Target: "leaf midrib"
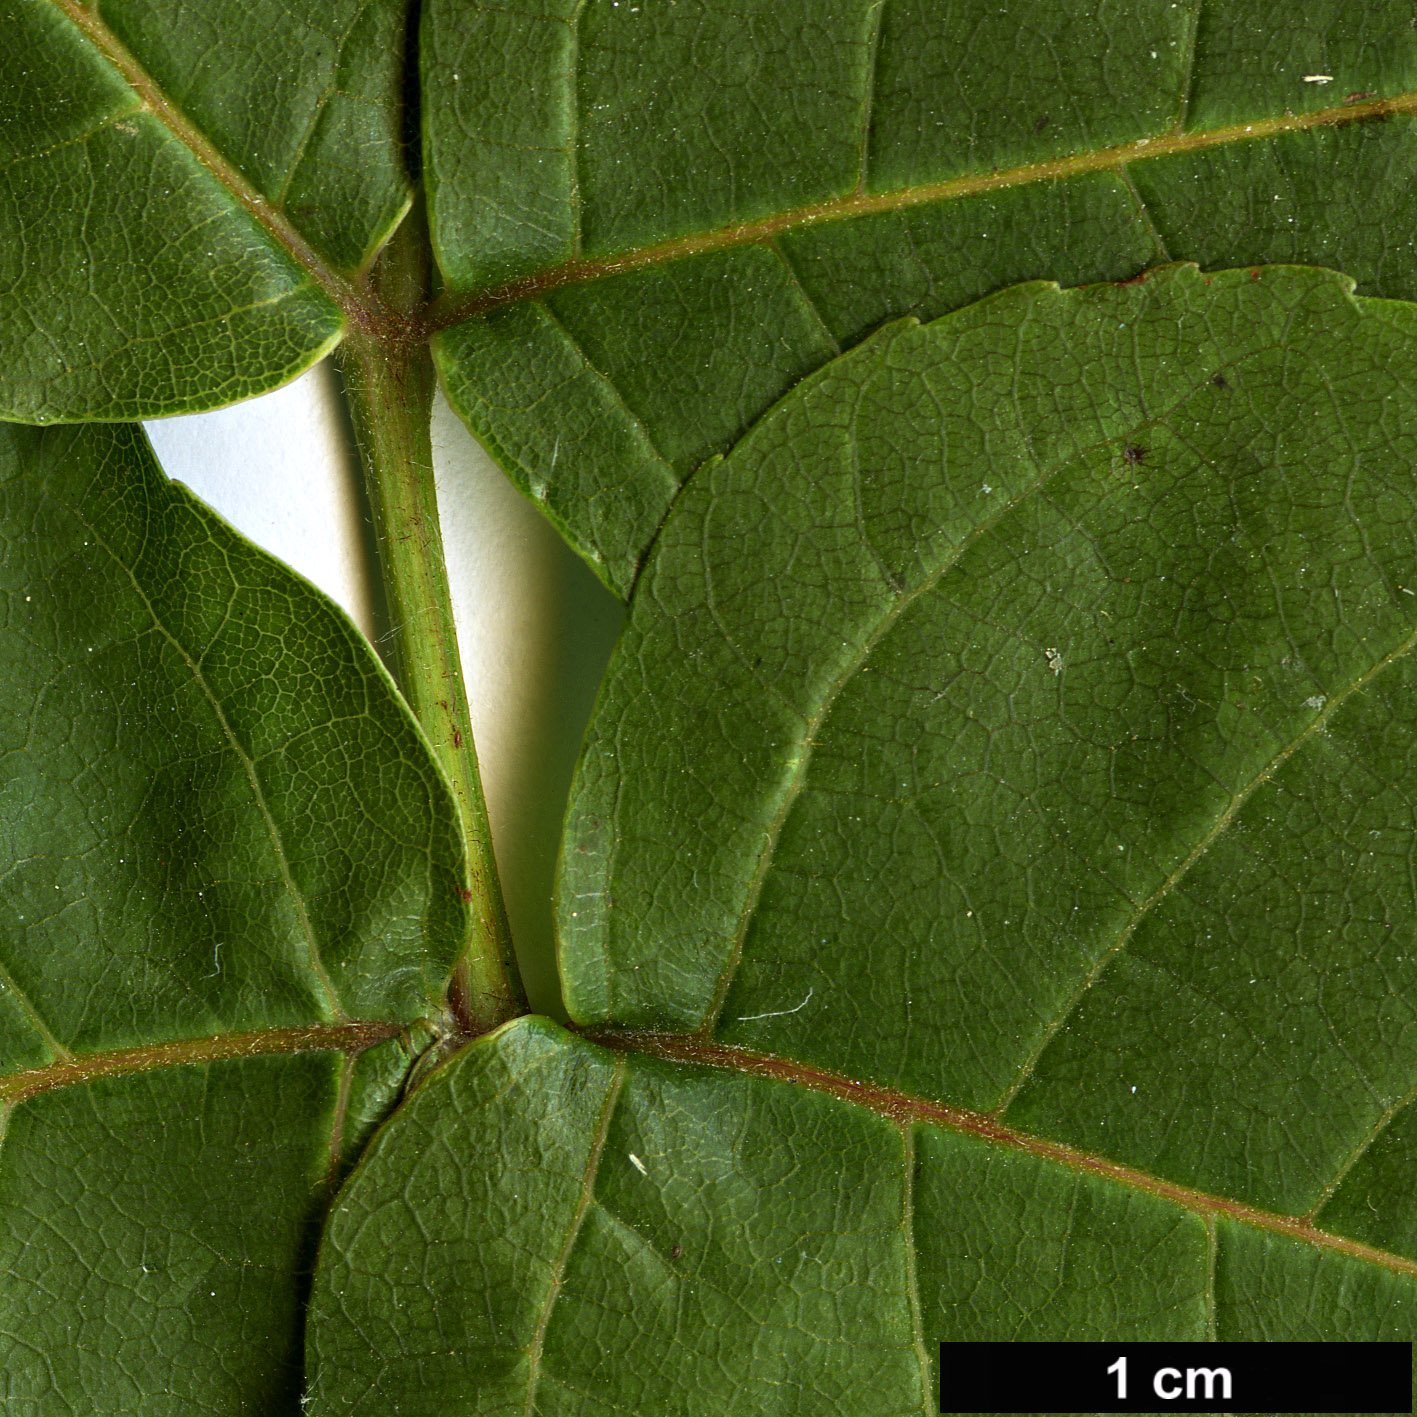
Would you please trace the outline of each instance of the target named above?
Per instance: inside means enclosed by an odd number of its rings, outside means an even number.
[[[1417,91],[1294,115],[1290,114],[1188,133],[1177,124],[1169,130],[1121,144],[879,193],[866,193],[860,183],[852,193],[760,218],[588,259],[580,256],[484,291],[444,295],[419,312],[396,311],[380,298],[363,276],[378,257],[377,250],[353,278],[331,266],[286,216],[197,127],[94,11],[75,0],[49,0],[86,38],[137,94],[141,109],[152,114],[318,286],[354,325],[392,347],[412,346],[441,331],[505,305],[533,299],[563,287],[667,263],[688,256],[766,242],[792,229],[1102,171],[1114,171],[1125,180],[1131,162],[1399,115],[1417,114]]]
[[[901,1126],[922,1122],[999,1145],[1174,1203],[1205,1220],[1213,1247],[1215,1218],[1222,1217],[1400,1274],[1417,1276],[1417,1261],[1319,1228],[1311,1219],[1318,1206],[1302,1215],[1284,1214],[1201,1191],[1091,1152],[1010,1127],[991,1114],[955,1106],[773,1055],[704,1041],[695,1035],[578,1030],[589,1040],[622,1056],[634,1053],[677,1064],[695,1065],[783,1082],[862,1107]],[[6,1111],[43,1093],[140,1072],[255,1057],[338,1051],[352,1058],[407,1031],[405,1025],[385,1020],[332,1025],[303,1025],[197,1037],[86,1054],[0,1078],[0,1110]],[[588,1206],[608,1124],[623,1075],[623,1065],[617,1070],[597,1132],[575,1220],[560,1257],[565,1265]],[[543,1334],[560,1287],[557,1282],[548,1295],[539,1329]]]
[[[212,1035],[82,1054],[37,1068],[16,1072],[0,1079],[0,1109],[15,1105],[43,1093],[103,1079],[176,1066],[281,1054],[338,1051],[355,1055],[406,1031],[403,1024],[384,1021],[361,1021],[341,1024],[304,1025]]]
[[[1354,1259],[1397,1274],[1417,1277],[1417,1260],[1319,1228],[1309,1216],[1286,1214],[1200,1190],[1083,1149],[1011,1127],[992,1114],[944,1103],[779,1056],[707,1041],[696,1035],[578,1030],[587,1040],[621,1054],[637,1053],[674,1063],[697,1065],[784,1082],[858,1105],[900,1125],[924,1122],[954,1133],[968,1135],[1016,1151],[1173,1203],[1209,1222],[1219,1217]]]
[[[1094,172],[1112,171],[1125,178],[1129,164],[1244,142],[1263,141],[1289,133],[1336,127],[1393,116],[1417,114],[1417,92],[1341,105],[1300,115],[1289,114],[1185,134],[1174,129],[1114,146],[873,194],[861,192],[789,209],[753,221],[738,223],[591,258],[571,259],[501,285],[476,292],[445,296],[432,304],[426,314],[426,329],[433,334],[504,306],[543,296],[562,288],[675,261],[685,257],[765,242],[792,229],[906,209],[926,203],[953,200],[1034,183],[1056,181]]]
[[[195,125],[95,11],[74,0],[49,0],[50,4],[70,21],[139,97],[139,109],[150,114],[171,134],[320,288],[352,322],[364,329],[396,323],[398,319],[366,288],[335,270],[275,204],[267,198]]]

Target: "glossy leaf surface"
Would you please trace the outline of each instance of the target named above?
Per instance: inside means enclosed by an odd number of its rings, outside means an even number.
[[[392,1101],[409,1062],[401,1028],[439,1010],[445,976],[465,935],[464,852],[450,795],[425,743],[373,654],[341,612],[160,475],[140,432],[126,428],[39,430],[0,427],[0,594],[0,682],[3,933],[0,937],[0,1388],[9,1411],[274,1412],[297,1384],[301,1285],[316,1221],[345,1154]]]
[[[726,451],[769,406],[806,374],[895,316],[935,317],[1009,284],[1039,277],[1070,285],[1129,277],[1157,262],[1187,259],[1213,269],[1249,263],[1297,262],[1345,269],[1365,295],[1417,297],[1411,110],[1417,105],[1417,35],[1402,4],[1201,7],[1151,0],[1101,5],[940,6],[931,0],[547,5],[534,13],[432,0],[425,15],[426,151],[436,252],[450,286],[436,349],[453,404],[612,587],[625,595],[680,482],[708,456]]]

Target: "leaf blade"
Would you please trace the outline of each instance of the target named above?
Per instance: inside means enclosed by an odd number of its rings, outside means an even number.
[[[393,1103],[411,1060],[410,1033],[440,1013],[444,981],[468,930],[465,852],[455,803],[424,739],[369,646],[336,607],[161,475],[139,429],[105,426],[40,430],[0,425],[0,731],[4,845],[0,1089],[5,1393],[15,1402],[103,1410],[292,1411],[298,1397],[300,1312],[314,1233],[349,1157]]]
[[[27,422],[144,418],[216,407],[268,390],[302,372],[334,346],[348,317],[367,317],[370,300],[350,277],[387,236],[411,200],[399,129],[403,19],[398,4],[341,5],[321,16],[332,36],[278,6],[207,7],[201,26],[174,24],[159,4],[116,1],[104,14],[63,0],[15,0],[0,20],[5,40],[0,185],[0,220],[9,297],[0,324],[7,369],[0,414]]]
[[[220,3],[204,6],[198,23],[179,5],[157,0],[108,0],[88,24],[95,43],[127,52],[149,82],[339,273],[359,270],[388,236],[409,204],[412,189],[403,162],[399,127],[405,46],[403,7],[381,0],[366,5],[339,1],[307,16],[276,6]]]
[[[523,1020],[478,1043],[437,1076],[376,1142],[325,1241],[310,1328],[311,1405],[316,1412],[373,1411],[402,1385],[412,1336],[366,1269],[366,1246],[389,1241],[405,1251],[420,1203],[457,1195],[434,1245],[453,1266],[430,1279],[440,1304],[419,1284],[403,1298],[419,1307],[414,1328],[422,1347],[414,1410],[432,1412],[663,1410],[746,1412],[772,1400],[782,1412],[806,1412],[840,1396],[853,1364],[866,1362],[892,1393],[890,1411],[923,1412],[923,1374],[910,1329],[900,1211],[901,1177],[871,1177],[864,1158],[883,1148],[902,1161],[904,1150],[895,1129],[869,1119],[842,1119],[812,1099],[805,1106],[855,1145],[829,1195],[803,1195],[786,1223],[753,1199],[761,1190],[787,1201],[792,1160],[779,1146],[754,1149],[744,1137],[748,1176],[715,1170],[736,1124],[752,1113],[735,1099],[703,1156],[697,1155],[702,1106],[689,1100],[697,1087],[723,1099],[742,1082],[708,1075],[687,1078],[643,1058],[622,1061],[539,1020]],[[568,1096],[579,1115],[579,1163],[565,1174],[566,1196],[542,1230],[533,1209],[543,1170],[538,1138],[574,1122]],[[434,1134],[449,1139],[438,1184],[411,1196],[401,1215],[389,1212],[384,1197],[393,1178],[421,1168],[417,1158]],[[502,1316],[527,1282],[505,1266],[509,1256],[562,1276],[550,1301],[514,1325]],[[464,1151],[455,1114],[477,1129],[489,1103],[510,1130],[504,1155]],[[569,1074],[595,1069],[594,1107],[583,1107],[576,1088],[523,1085],[526,1075],[549,1068]],[[863,1235],[835,1237],[822,1227],[837,1199],[890,1253],[877,1259]],[[529,1347],[541,1321],[544,1348],[536,1361],[492,1365],[483,1345]],[[785,1307],[771,1324],[772,1339],[755,1353],[751,1335],[759,1295]],[[483,1226],[480,1199],[516,1216],[506,1239]],[[878,1282],[871,1296],[846,1297],[838,1287],[854,1268]],[[785,1236],[798,1221],[811,1227],[800,1240],[813,1253],[798,1260]],[[704,1215],[718,1204],[734,1219],[714,1233],[703,1228]],[[747,1122],[764,1143],[774,1138],[772,1120]],[[357,1333],[372,1321],[379,1326],[373,1354]],[[793,1332],[791,1294],[800,1282],[800,1332]],[[647,1354],[643,1369],[623,1362],[629,1345]],[[664,1190],[644,1208],[652,1176],[664,1177]],[[388,1217],[377,1243],[365,1217]],[[771,1255],[793,1260],[793,1276],[783,1276]],[[468,1364],[491,1378],[469,1388]],[[768,1089],[754,1100],[791,1108]],[[598,1314],[602,1340],[584,1341]],[[890,1319],[872,1312],[888,1295]],[[840,1154],[822,1137],[822,1157]],[[627,1068],[623,1091],[611,1079]],[[490,1299],[497,1318],[482,1318]]]
[[[127,935],[148,972],[149,1027],[162,1015],[159,996],[182,1011],[164,1026],[201,1035],[213,1021],[228,1029],[351,1015],[412,1021],[434,1002],[467,921],[458,890],[464,851],[443,783],[396,692],[357,631],[325,599],[243,541],[177,485],[164,483],[140,435],[125,429],[45,433],[5,430],[9,590],[15,613],[7,648],[7,718],[31,752],[11,769],[9,792],[27,811],[11,822],[12,860],[33,863],[10,874],[7,892],[21,918],[6,961],[48,1014],[68,1018],[60,1033],[75,1048],[151,1041],[103,1018],[103,1005],[78,999],[70,986],[78,960],[102,970],[104,951],[59,925],[67,944],[62,971],[41,963],[56,947],[53,906],[77,903],[109,949]],[[98,821],[66,781],[83,762],[106,766],[110,783],[105,813]],[[250,948],[245,983],[224,972],[220,949],[251,939],[258,920],[270,925],[268,965]],[[381,984],[389,960],[422,961],[426,944],[436,964]],[[386,784],[362,785],[354,772],[359,763],[379,763]],[[48,941],[27,955],[23,939]]]
[[[929,5],[852,3],[824,16],[803,9],[741,14],[710,3],[673,18],[599,5],[533,22],[499,10],[496,54],[534,43],[531,29],[572,30],[534,104],[519,92],[515,64],[489,75],[499,96],[464,112],[444,66],[426,73],[427,167],[447,206],[481,201],[489,231],[523,150],[490,142],[476,182],[452,156],[470,133],[555,118],[545,153],[579,154],[534,230],[561,233],[550,246],[497,247],[497,268],[478,268],[482,227],[449,220],[435,246],[452,291],[437,311],[439,363],[454,406],[612,589],[625,597],[674,493],[656,460],[630,459],[617,486],[616,452],[594,437],[576,467],[557,454],[619,396],[659,448],[680,447],[691,466],[727,449],[806,370],[786,369],[747,407],[739,383],[771,362],[778,312],[762,288],[761,261],[723,258],[780,249],[838,340],[856,342],[882,323],[912,312],[929,319],[1009,284],[1038,277],[1082,284],[1129,277],[1156,263],[1183,258],[1216,269],[1250,263],[1318,263],[1350,271],[1364,294],[1409,299],[1417,287],[1409,250],[1383,234],[1411,223],[1407,169],[1417,64],[1406,19],[1386,4],[1356,15],[1324,9],[1281,26],[1251,6],[1232,7],[1195,28],[1196,9],[1138,3],[1082,16],[1045,6],[945,16]],[[565,358],[558,336],[536,324],[575,286],[599,307],[596,329],[635,329],[647,347],[644,363],[586,352],[582,391],[554,380],[507,401],[502,386],[524,387],[526,366]],[[1357,76],[1350,91],[1304,82],[1304,55]],[[664,282],[715,289],[689,307],[666,309],[656,295]],[[470,48],[450,8],[430,10],[427,33]],[[635,388],[649,366],[680,396],[654,403]],[[738,345],[746,353],[713,369],[698,352]],[[692,123],[673,107],[688,93],[703,99]],[[774,102],[754,105],[757,84],[773,87]],[[869,131],[869,162],[860,165],[861,134]]]
[[[1412,1086],[1401,1039],[1414,987],[1383,926],[1406,918],[1403,870],[1353,846],[1340,821],[1381,829],[1399,816],[1414,551],[1404,527],[1407,307],[1355,301],[1336,277],[1296,270],[1206,276],[1174,267],[1143,284],[1072,293],[1021,287],[928,327],[897,326],[839,360],[781,404],[727,460],[697,473],[666,524],[602,697],[575,790],[560,884],[563,965],[573,1017],[601,1026],[690,1031],[979,1110],[1200,1189],[1296,1215],[1321,1201],[1358,1142]],[[1390,1026],[1375,1034],[1362,1000],[1381,989]],[[1344,966],[1303,983],[1313,953]]]
[[[408,1390],[401,1376],[415,1360],[432,1366],[434,1393],[418,1384],[413,1413],[574,1412],[806,1413],[844,1404],[865,1417],[936,1409],[939,1341],[1284,1339],[1406,1337],[1415,1268],[1273,1217],[1228,1215],[1225,1200],[1186,1193],[1063,1148],[969,1132],[931,1107],[768,1060],[705,1048],[697,1064],[646,1057],[630,1039],[610,1050],[529,1018],[469,1045],[384,1131],[340,1203],[320,1258],[310,1332],[311,1404],[317,1413],[371,1412]],[[600,1159],[565,1179],[580,1222],[531,1227],[523,1188],[540,1173],[535,1123],[559,1137],[570,1116],[566,1089],[519,1084],[549,1066],[565,1074],[598,1066],[604,1081],[578,1119],[579,1157]],[[483,1344],[516,1342],[503,1315],[519,1289],[502,1256],[562,1273],[536,1372],[524,1359],[471,1386],[464,1375],[489,1372]],[[401,1326],[402,1309],[377,1282],[377,1256],[393,1248],[458,1306],[458,1318],[435,1338]],[[507,1123],[515,1139],[502,1155],[485,1154],[474,1138]],[[625,1077],[607,1129],[603,1107],[617,1067]],[[486,1217],[516,1212],[514,1247]],[[432,1317],[438,1312],[416,1286],[408,1294]]]
[[[7,1400],[35,1413],[63,1402],[82,1411],[277,1411],[295,1404],[299,1381],[297,1284],[325,1172],[340,1055],[316,1053],[142,1073],[51,1093],[9,1111],[0,1147],[1,1248],[7,1273],[0,1291]]]

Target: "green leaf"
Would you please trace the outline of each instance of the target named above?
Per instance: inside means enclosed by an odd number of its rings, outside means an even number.
[[[922,1414],[937,1411],[939,1342],[955,1340],[1246,1340],[1407,1338],[1417,1281],[1358,1254],[1303,1242],[1266,1217],[1221,1215],[1199,1198],[1157,1193],[1078,1158],[971,1136],[929,1114],[864,1106],[778,1076],[754,1076],[612,1052],[528,1019],[474,1044],[423,1089],[374,1143],[326,1232],[308,1332],[312,1412],[320,1417],[399,1411],[413,1417],[532,1411],[545,1414],[676,1413],[700,1417]],[[495,1154],[480,1144],[489,1123],[502,1141]]]
[[[1407,705],[1417,629],[1414,306],[1352,299],[1344,279],[1292,267],[1209,275],[1171,266],[1143,283],[1071,291],[1022,286],[927,326],[893,325],[788,396],[728,458],[693,477],[658,540],[592,724],[571,809],[559,890],[566,1001],[580,1022],[692,1032],[957,1104],[1211,1192],[1300,1215],[1323,1203],[1412,1092],[1417,970],[1404,945],[1417,911],[1405,855],[1405,796],[1417,723]]]
[[[1282,16],[1256,0],[1208,10],[1151,0],[1086,7],[1036,0],[1004,7],[936,5],[928,0],[843,0],[830,4],[548,4],[535,12],[430,0],[424,24],[426,157],[435,252],[451,291],[438,310],[435,349],[453,406],[614,590],[625,596],[680,483],[704,459],[725,451],[799,379],[889,320],[910,313],[929,320],[1009,284],[1040,277],[1068,285],[1126,278],[1157,262],[1189,259],[1209,268],[1292,261],[1345,269],[1365,295],[1417,298],[1417,256],[1403,233],[1417,221],[1411,112],[1417,108],[1417,36],[1404,3],[1310,4]]]
[[[147,417],[230,403],[283,383],[319,358],[337,340],[354,292],[347,278],[382,243],[410,201],[400,133],[404,17],[400,0],[337,0],[309,19],[279,3],[204,2],[199,15],[175,0],[113,0],[92,7],[73,0],[4,0],[0,22],[0,340],[7,362],[0,415],[29,422]]]
[[[405,1027],[440,1010],[445,977],[466,935],[465,856],[455,805],[424,741],[372,652],[340,612],[159,474],[140,432],[123,427],[43,431],[0,427],[0,624],[0,723],[3,727],[0,977],[0,1370],[15,1411],[275,1412],[297,1382],[302,1272],[335,1176],[395,1096],[409,1061]]]
[[[405,6],[397,0],[328,0],[311,14],[279,5],[209,0],[195,16],[177,0],[102,0],[100,23],[72,6],[69,11],[101,55],[121,63],[125,53],[142,69],[149,91],[154,85],[224,159],[338,271],[351,273],[364,265],[409,205],[412,187],[404,170],[401,128],[405,58]]]
[[[478,1041],[434,1076],[375,1141],[339,1202],[322,1243],[306,1349],[315,1413],[483,1413],[888,1414],[935,1411],[941,1341],[1408,1339],[1417,1298],[1417,1209],[1411,1188],[1417,979],[1406,945],[1417,908],[1408,862],[1417,602],[1415,306],[1354,297],[1347,278],[1293,266],[1210,274],[1172,265],[1124,286],[1020,286],[926,326],[901,321],[802,383],[732,451],[691,476],[654,545],[591,727],[568,822],[560,887],[563,977],[573,1018],[611,1031],[589,1040],[528,1019]]]
[[[0,429],[0,736],[0,1374],[7,1412],[246,1412],[881,1413],[933,1411],[937,1341],[997,1338],[1411,1338],[1417,1251],[1411,764],[1417,601],[1413,188],[1417,34],[1405,4],[1189,7],[1163,0],[940,5],[924,0],[548,0],[535,4],[331,0],[314,16],[265,0],[0,0],[0,416],[34,424],[128,419],[216,406],[286,380],[345,336],[389,569],[405,680],[429,687],[423,724],[476,787],[458,675],[428,468],[429,347],[462,416],[631,609],[570,805],[559,901],[567,1001],[582,1033],[524,1018],[444,1058],[473,1031],[469,895],[495,917],[490,853],[470,871],[460,816],[425,738],[367,646],[321,598],[160,477],[134,428]]]

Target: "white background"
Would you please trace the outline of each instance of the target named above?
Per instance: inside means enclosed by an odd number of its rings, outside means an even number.
[[[533,1009],[560,1015],[552,952],[550,896],[560,824],[579,741],[622,617],[618,603],[483,452],[439,396],[432,428],[440,511],[473,725],[509,915]],[[185,483],[246,535],[308,578],[346,609],[366,635],[375,640],[384,626],[373,561],[375,551],[355,452],[333,369],[328,360],[281,390],[222,411],[150,422],[146,429],[167,474]]]

